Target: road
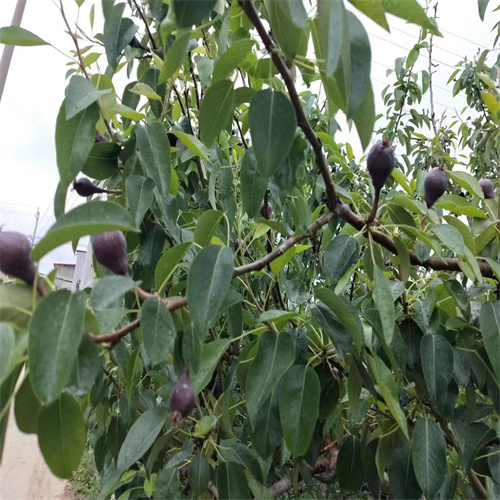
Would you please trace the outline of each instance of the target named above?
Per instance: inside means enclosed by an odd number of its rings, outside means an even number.
[[[71,500],[72,496],[66,487],[67,483],[53,475],[46,464],[40,451],[36,435],[22,433],[17,427],[13,413],[11,414],[6,435],[6,441],[0,468],[0,500]]]

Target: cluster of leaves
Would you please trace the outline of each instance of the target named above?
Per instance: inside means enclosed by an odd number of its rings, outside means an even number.
[[[334,141],[339,111],[354,122],[364,148],[368,145],[376,122],[370,78],[370,42],[363,25],[342,0],[318,0],[309,14],[298,0],[237,1],[195,0],[151,0],[126,4],[103,0],[104,27],[95,37],[67,27],[75,43],[74,63],[56,125],[56,145],[60,182],[53,202],[57,221],[31,253],[36,261],[63,243],[107,231],[123,231],[127,240],[131,276],[113,276],[96,263],[94,287],[79,291],[53,290],[54,273],[43,279],[49,294],[41,299],[19,283],[0,284],[0,437],[3,444],[11,403],[20,430],[38,435],[40,447],[51,470],[60,477],[70,477],[88,444],[103,482],[98,498],[176,498],[216,496],[221,499],[272,498],[291,488],[313,488],[313,479],[324,481],[330,493],[369,491],[376,499],[383,493],[398,498],[500,496],[500,446],[497,432],[500,407],[500,303],[495,295],[500,274],[497,199],[485,199],[475,174],[498,164],[499,66],[486,67],[486,56],[464,66],[455,90],[465,89],[471,105],[481,107],[473,117],[478,135],[452,123],[432,132],[433,115],[410,109],[429,90],[430,73],[414,73],[414,62],[440,31],[415,0],[366,2],[350,0],[350,4],[387,29],[386,12],[422,26],[421,38],[407,58],[396,61],[396,84],[384,91],[389,133],[406,149],[384,190],[376,229],[364,227],[363,219],[370,211],[371,183],[349,145]],[[169,395],[186,365],[198,400],[196,411],[178,425],[170,423]],[[65,213],[67,189],[80,172],[115,192],[106,199],[93,200]],[[443,162],[448,166],[449,192],[429,210],[421,200],[425,170]],[[41,46],[46,42],[18,27],[1,28],[0,43]],[[454,168],[464,162],[451,156],[458,141],[472,148],[470,172]],[[113,78],[121,71],[130,80],[118,98]],[[326,103],[319,102],[319,85],[326,96]],[[101,73],[97,64],[105,58],[107,68]],[[484,149],[475,146],[485,133]],[[277,480],[288,470],[292,479]],[[488,2],[478,2],[483,15]]]

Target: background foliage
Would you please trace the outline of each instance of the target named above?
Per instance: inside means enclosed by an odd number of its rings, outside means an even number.
[[[432,73],[413,71],[417,57],[428,57],[431,66],[433,37],[441,35],[433,17],[414,0],[373,2],[325,0],[304,4],[299,0],[184,0],[101,1],[91,8],[92,37],[71,25],[59,7],[75,44],[66,93],[54,128],[60,181],[53,203],[58,220],[30,254],[34,262],[63,243],[107,231],[123,231],[127,240],[130,276],[114,276],[97,263],[94,287],[74,293],[53,289],[54,274],[42,279],[49,293],[41,299],[19,281],[0,284],[0,453],[12,404],[19,429],[38,435],[41,451],[54,474],[67,479],[77,469],[88,446],[102,480],[98,498],[271,498],[293,489],[299,495],[322,486],[321,495],[359,494],[406,499],[500,497],[500,336],[498,199],[486,199],[478,181],[483,173],[497,180],[499,160],[499,60],[484,52],[459,64],[449,81],[454,93],[465,92],[469,106],[453,122],[438,121],[432,106]],[[421,26],[420,38],[407,56],[395,60],[394,84],[383,90],[385,110],[376,116],[370,77],[370,41],[355,8],[388,30],[388,13]],[[369,228],[365,224],[375,195],[362,157],[356,160],[351,145],[334,140],[342,113],[354,125],[365,149],[374,133],[391,137],[397,146],[398,164],[383,190],[377,218]],[[195,411],[178,425],[170,423],[169,395],[186,365],[198,403]],[[65,213],[66,191],[80,172],[114,192]],[[448,190],[430,210],[422,201],[425,171],[442,163],[447,166]],[[47,43],[21,27],[0,28],[0,43],[41,46]],[[430,93],[431,109],[420,113],[413,106]],[[94,27],[94,8],[103,8],[105,25]],[[489,1],[478,0],[479,15],[484,18]],[[126,76],[127,86],[118,91],[115,76]]]

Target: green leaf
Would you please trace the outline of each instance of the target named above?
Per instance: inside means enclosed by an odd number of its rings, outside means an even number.
[[[155,284],[159,291],[164,283],[169,278],[176,267],[182,259],[192,244],[191,242],[186,242],[177,245],[167,250],[161,257],[156,265],[155,272]]]
[[[322,50],[322,56],[325,61],[325,72],[327,77],[331,77],[336,71],[340,63],[342,57],[349,59],[350,55],[349,36],[345,6],[342,0],[318,0],[318,16],[319,38]]]
[[[446,445],[443,432],[437,423],[426,418],[422,418],[417,421],[414,429],[412,441],[412,456],[415,474],[418,482],[426,498],[433,498],[441,486],[446,474]]]
[[[375,22],[381,26],[389,32],[389,28],[386,17],[384,7],[381,0],[349,0],[351,4],[355,6],[359,10],[369,17]]]
[[[165,423],[167,412],[166,407],[155,407],[148,410],[137,419],[130,429],[120,449],[117,464],[117,468],[122,471],[126,470],[142,457],[153,444],[160,433]]]
[[[391,461],[388,472],[389,478],[389,484],[395,500],[419,500],[422,494],[422,491],[417,481],[412,460],[411,448],[409,443],[405,442],[392,453]]]
[[[485,302],[481,308],[480,319],[481,335],[497,381],[500,381],[500,358],[499,354],[500,350],[500,301],[495,301],[493,302]]]
[[[125,184],[129,211],[137,227],[139,228],[147,211],[152,205],[154,195],[153,192],[155,185],[154,180],[137,175],[133,175],[127,178]]]
[[[329,307],[321,303],[315,303],[310,306],[311,313],[316,322],[320,325],[321,329],[326,333],[331,340],[340,358],[344,359],[352,344],[352,339],[348,331],[337,316],[333,313]]]
[[[241,466],[234,462],[220,462],[216,471],[216,484],[220,500],[232,500],[236,499],[241,500],[245,500],[251,498],[247,480],[244,470]]]
[[[288,0],[267,0],[265,4],[269,18],[269,22],[274,36],[283,52],[291,59],[295,58],[297,55],[301,56],[305,56],[307,52],[309,33],[309,29],[307,25],[300,29],[293,21],[290,7],[292,3]]]
[[[58,400],[47,406],[42,406],[40,410],[37,429],[39,446],[46,462],[53,474],[60,478],[69,479],[74,471],[78,468],[86,445],[87,430],[80,407],[74,399],[67,394],[62,394]]]
[[[267,310],[261,313],[257,321],[261,323],[270,322],[286,322],[300,315],[296,312],[290,311],[276,310]]]
[[[112,108],[113,112],[118,114],[121,116],[130,120],[141,120],[146,118],[146,115],[142,113],[138,112],[131,108],[127,106],[122,104],[118,104]]]
[[[25,29],[18,26],[9,26],[0,28],[0,42],[1,44],[17,46],[31,46],[50,45],[42,39],[33,33]]]
[[[437,236],[441,243],[458,255],[462,257],[465,252],[465,247],[463,239],[461,234],[458,229],[453,226],[445,224],[439,224],[431,227],[432,232]]]
[[[203,212],[196,223],[196,227],[194,233],[194,242],[198,245],[202,247],[207,246],[211,241],[212,237],[216,230],[219,225],[219,223],[223,216],[223,212],[216,210],[208,210]]]
[[[141,324],[143,335],[144,348],[153,366],[166,363],[168,357],[174,346],[176,330],[172,316],[170,312],[159,298],[155,297],[146,300],[142,306],[141,313]]]
[[[296,120],[294,108],[289,99],[281,92],[268,89],[257,92],[252,99],[249,112],[249,122],[253,146],[257,162],[257,167],[259,171],[266,179],[272,176],[285,160],[292,146],[296,129]]]
[[[335,294],[332,290],[325,288],[317,288],[315,291],[315,296],[320,300],[326,304],[339,319],[342,324],[349,332],[359,353],[361,354],[363,333],[362,325],[357,312],[349,301],[343,297]]]
[[[295,365],[284,375],[281,389],[279,407],[284,439],[287,447],[294,457],[305,455],[310,445],[318,417],[320,397],[320,383],[317,373],[309,366]]]
[[[103,180],[109,178],[114,174],[118,173],[118,160],[121,150],[120,146],[117,144],[109,142],[104,142],[100,143],[95,143],[92,148],[82,168],[82,172],[89,177],[99,180]]]
[[[293,364],[295,359],[295,348],[293,339],[290,334],[286,333],[277,334],[267,331],[260,336],[258,350],[249,370],[246,383],[247,406],[249,419],[253,429],[258,430],[255,426],[257,421],[258,413],[261,408],[272,393],[277,384],[283,376]]]
[[[464,450],[461,459],[463,469],[467,474],[469,470],[481,449],[497,437],[497,435],[494,429],[483,423],[479,422],[474,422],[467,425],[465,428]]]
[[[199,363],[198,369],[195,374],[191,377],[190,382],[195,393],[196,394],[203,390],[210,381],[220,359],[231,343],[229,340],[217,339],[203,346]]]
[[[492,91],[485,90],[481,90],[481,97],[489,112],[493,115],[497,115],[500,110],[500,103],[496,95],[493,95]]]
[[[424,376],[431,400],[435,403],[439,403],[449,384],[453,375],[453,350],[450,344],[443,336],[429,334],[422,337],[420,348],[420,354]]]
[[[14,331],[10,325],[6,323],[0,323],[0,384],[8,377],[13,367],[13,359],[16,341]]]
[[[328,280],[339,280],[355,262],[356,263],[359,257],[360,248],[356,239],[348,235],[342,234],[332,239],[324,251],[323,264],[324,272]]]
[[[200,339],[203,339],[211,321],[218,311],[222,304],[231,284],[233,269],[233,252],[227,247],[222,247],[215,245],[210,245],[203,248],[193,261],[190,268],[187,281],[187,302],[195,330]]]
[[[372,371],[381,394],[387,406],[406,437],[409,437],[408,428],[405,415],[399,403],[398,393],[393,374],[385,364],[378,356],[372,357],[368,357],[369,365]]]
[[[447,175],[452,179],[461,187],[467,191],[473,194],[481,199],[484,199],[484,194],[479,184],[478,180],[467,172],[460,171],[456,171],[448,170]]]
[[[383,6],[386,12],[406,20],[410,23],[416,24],[425,27],[434,34],[441,36],[439,32],[429,19],[420,5],[417,0],[405,0],[403,3],[398,0],[382,0]]]
[[[220,57],[215,64],[212,79],[212,85],[219,81],[230,77],[234,70],[236,70],[247,54],[255,44],[255,40],[246,39],[242,39],[234,42]]]
[[[489,3],[489,0],[478,0],[478,7],[479,15],[481,19],[481,21],[484,21],[485,12]]]
[[[33,391],[29,377],[26,377],[16,394],[14,409],[17,427],[24,433],[33,434],[37,433],[39,413],[41,408],[41,404],[36,397]]]
[[[125,231],[138,231],[128,212],[119,205],[111,202],[92,201],[92,202],[78,206],[71,211],[61,216],[57,222],[52,226],[44,237],[35,247],[31,253],[31,258],[35,261],[39,260],[50,251],[67,242],[77,240],[83,236],[118,230]]]
[[[200,24],[202,20],[210,14],[216,4],[216,0],[173,0],[174,9],[177,26],[181,28],[190,28],[194,25]]]
[[[138,28],[131,19],[122,17],[125,7],[125,3],[120,3],[112,7],[105,18],[103,33],[103,39],[108,63],[114,71],[116,70],[119,58],[124,49],[133,38],[138,30]]]
[[[385,276],[381,269],[377,266],[374,267],[374,275],[375,287],[373,291],[373,299],[380,316],[384,337],[388,345],[392,342],[394,331],[395,318],[394,301],[392,295],[391,289]]]
[[[104,276],[97,281],[91,292],[91,302],[95,311],[99,311],[119,306],[121,297],[127,292],[134,289],[137,285],[135,281],[128,277],[117,275],[111,275],[109,276]]]
[[[111,92],[111,89],[99,90],[87,79],[79,75],[73,75],[71,78],[67,88],[65,101],[66,121],[68,121],[87,108],[93,103],[95,102],[103,95]]]
[[[141,163],[147,176],[153,180],[155,186],[153,192],[164,218],[168,220],[168,213],[167,202],[170,194],[171,172],[170,145],[165,128],[160,121],[154,121],[144,124],[136,124],[135,130]]]
[[[205,456],[201,455],[197,455],[191,462],[188,475],[189,479],[189,485],[195,494],[199,495],[204,492],[207,488],[210,480],[211,474],[211,469],[209,464]]]
[[[217,425],[218,419],[215,415],[205,415],[197,422],[193,433],[193,437],[202,439],[206,437],[215,427]]]
[[[209,159],[209,154],[207,149],[202,142],[198,140],[195,136],[174,130],[172,133],[177,136],[180,141],[197,156],[206,161],[210,160]]]
[[[213,145],[219,134],[232,120],[233,116],[233,82],[229,80],[221,80],[210,86],[200,104],[199,122],[201,138],[205,145],[209,147]]]
[[[466,215],[471,217],[475,217],[483,219],[487,219],[484,211],[474,206],[464,198],[458,195],[444,194],[435,204],[435,205],[456,214]]]
[[[361,446],[359,440],[350,434],[343,443],[338,455],[337,466],[337,470],[339,485],[342,491],[358,491],[361,485],[363,478],[363,469],[361,466]]]
[[[353,120],[356,126],[362,147],[366,149],[370,143],[374,128],[376,119],[374,97],[371,82],[366,92],[365,97],[360,107],[353,117]]]
[[[165,57],[163,65],[158,79],[158,83],[164,83],[175,75],[180,67],[187,52],[191,32],[186,32],[179,35]],[[208,1],[203,1],[204,4],[209,4],[210,0]],[[198,0],[194,0],[195,4]]]
[[[95,139],[95,129],[97,121],[99,118],[99,110],[97,104],[93,103],[88,107],[69,120],[66,119],[66,99],[62,104],[57,118],[55,138],[56,142],[56,155],[60,178],[65,187],[68,187],[71,182],[83,168],[93,147]]]
[[[28,351],[30,371],[29,373],[34,393],[41,402],[47,404],[54,402],[65,388],[70,380],[83,331],[85,312],[85,295],[80,292],[74,294],[67,290],[60,290],[51,293],[42,300],[34,313],[30,326]]]
[[[84,334],[78,350],[78,354],[74,364],[71,378],[67,391],[76,396],[82,396],[88,393],[94,384],[95,379],[98,374],[101,367],[99,356],[99,349],[96,343],[91,339],[89,335]]]
[[[242,161],[240,174],[241,182],[241,193],[243,209],[251,219],[257,215],[264,197],[267,185],[267,179],[261,175],[257,168],[257,162],[253,148],[253,146],[246,150],[246,151]]]
[[[17,325],[26,326],[31,318],[31,312],[33,296],[33,292],[31,287],[23,285],[18,286],[1,284],[0,287],[0,315],[1,321],[13,323]]]
[[[142,82],[138,82],[128,91],[137,95],[147,97],[148,99],[160,101],[162,100],[161,96],[156,93],[150,86]],[[162,82],[157,82],[160,83]]]

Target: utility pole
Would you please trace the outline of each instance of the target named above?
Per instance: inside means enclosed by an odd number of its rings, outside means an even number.
[[[34,231],[31,240],[32,238],[32,247],[36,246],[35,245],[35,241],[37,229],[39,221],[40,214],[39,207],[37,208],[37,212],[35,215],[35,220],[36,218]]]
[[[2,57],[0,61],[0,102],[2,97],[5,84],[11,61],[14,49],[14,46],[10,45],[5,45],[3,49]],[[20,26],[24,11],[27,0],[18,0],[14,13],[11,24],[13,26]]]

